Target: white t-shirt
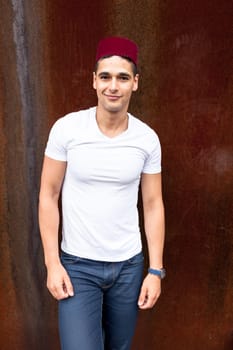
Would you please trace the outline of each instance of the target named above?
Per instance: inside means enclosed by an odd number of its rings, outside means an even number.
[[[141,173],[155,174],[161,172],[161,150],[158,137],[154,131],[144,123],[128,113],[128,129],[114,138],[109,138],[101,132],[96,121],[96,106],[86,110],[72,113],[56,121],[51,130],[45,153],[48,157],[58,160],[67,162],[67,168],[62,189],[62,242],[61,247],[63,251],[80,257],[103,261],[120,261],[128,259],[141,251],[141,239],[137,209],[138,191]]]

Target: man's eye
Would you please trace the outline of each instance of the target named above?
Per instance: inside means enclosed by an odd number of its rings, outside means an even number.
[[[127,76],[120,76],[120,80],[124,81],[128,81],[129,79],[129,77]]]
[[[100,76],[101,81],[102,80],[106,80],[109,79],[109,76],[105,75],[104,75]]]

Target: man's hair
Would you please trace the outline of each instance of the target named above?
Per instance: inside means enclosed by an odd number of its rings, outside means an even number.
[[[135,77],[138,73],[138,69],[135,63],[128,57],[124,56],[119,56],[126,60],[130,63],[132,67],[133,74]],[[96,73],[98,68],[98,65],[100,61],[106,58],[112,57],[112,55],[108,55],[101,57],[96,63],[94,69],[95,74]]]

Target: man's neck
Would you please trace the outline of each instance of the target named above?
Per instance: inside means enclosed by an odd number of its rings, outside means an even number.
[[[106,111],[101,110],[101,108],[97,107],[96,112],[96,119],[98,126],[102,133],[109,137],[114,137],[120,134],[126,130],[127,130],[128,126],[128,116],[127,112],[122,113],[122,111],[119,113],[111,113]]]

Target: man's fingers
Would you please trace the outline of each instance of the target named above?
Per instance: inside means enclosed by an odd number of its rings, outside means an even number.
[[[48,288],[50,292],[53,296],[55,299],[60,300],[68,297],[68,293],[65,290],[63,283],[59,283],[59,285],[55,285],[51,287],[48,287]]]
[[[73,286],[70,279],[68,275],[66,277],[65,275],[63,287],[64,291],[69,295],[67,296],[74,296],[74,293]]]
[[[70,297],[74,295],[73,287],[69,277],[68,274],[63,272],[62,274],[57,274],[57,275],[55,279],[51,281],[51,280],[49,277],[47,286],[50,292],[53,296],[55,298],[58,300],[59,300]]]
[[[140,295],[138,301],[138,306],[142,309],[148,309],[153,307],[157,301],[160,295],[161,291],[161,280],[156,276],[150,275],[148,274],[144,280],[141,289]]]
[[[142,288],[140,294],[138,301],[138,306],[141,307],[146,303],[147,299],[147,292],[146,288]]]
[[[146,294],[143,299],[139,299],[139,301],[138,306],[142,309],[148,309],[153,307],[157,300],[157,297],[151,297],[150,295]]]

